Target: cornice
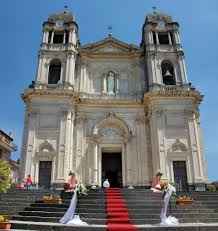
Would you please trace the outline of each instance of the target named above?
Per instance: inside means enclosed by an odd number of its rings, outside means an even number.
[[[120,107],[124,106],[124,107],[128,105],[128,107],[141,107],[143,105],[141,101],[130,100],[114,99],[96,99],[80,98],[80,103],[78,103],[82,106],[83,105],[93,106],[97,106],[108,107],[108,106],[115,107]]]
[[[94,52],[84,51],[80,51],[79,53],[82,58],[99,59],[104,59],[108,58],[113,59],[118,59],[122,58],[128,59],[139,58],[143,55],[144,55],[142,51],[126,52]]]
[[[21,93],[21,96],[23,100],[28,105],[32,98],[40,96],[40,97],[49,98],[51,97],[56,98],[66,98],[66,97],[70,99],[76,103],[79,102],[79,98],[78,94],[71,89],[26,89],[22,95]]]

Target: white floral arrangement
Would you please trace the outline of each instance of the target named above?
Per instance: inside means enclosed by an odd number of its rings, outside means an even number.
[[[80,182],[77,186],[76,190],[79,196],[80,195],[88,195],[87,191],[88,193],[88,191],[86,187],[81,183]]]

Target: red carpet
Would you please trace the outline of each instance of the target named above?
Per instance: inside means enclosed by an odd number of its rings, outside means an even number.
[[[106,201],[107,221],[107,231],[137,231],[137,228],[132,224],[130,219],[129,216],[128,209],[125,201],[121,194],[120,189],[118,188],[110,188],[106,190]]]

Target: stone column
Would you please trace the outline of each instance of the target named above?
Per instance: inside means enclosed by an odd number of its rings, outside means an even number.
[[[75,171],[74,168],[74,164],[73,164],[75,152],[74,154],[74,147],[75,143],[74,136],[75,136],[74,132],[75,126],[74,127],[75,119],[75,113],[74,108],[71,112],[71,123],[69,132],[69,136],[71,137],[69,144],[69,169],[74,172]]]
[[[153,170],[155,174],[158,170],[159,170],[163,173],[165,177],[166,173],[166,165],[165,161],[166,155],[165,157],[164,142],[164,118],[163,111],[159,109],[155,109],[157,110],[152,111],[152,114],[150,122],[151,130],[152,151]]]
[[[66,44],[66,32],[64,32],[63,44]]]
[[[149,64],[148,62],[149,74],[149,84],[150,86],[156,83],[160,83],[159,79],[158,78],[157,68],[158,64],[157,66],[157,61],[155,53],[151,52],[150,53],[148,56],[148,60]]]
[[[180,70],[182,82],[182,83],[186,84],[184,83],[188,83],[187,77],[186,64],[185,66],[184,54],[182,53],[181,52],[178,56],[178,58]]]
[[[42,40],[43,43],[47,43],[47,32],[45,31],[43,31],[43,42]]]
[[[103,93],[106,94],[107,92],[107,78],[105,73],[103,76],[103,81],[102,79],[103,83]]]
[[[148,40],[149,44],[154,44],[153,36],[153,32],[151,31],[149,31],[148,34]]]
[[[77,38],[76,29],[75,28],[69,32],[69,43],[73,44],[75,47],[77,44]]]
[[[176,30],[174,33],[175,43],[177,44],[181,44],[180,36],[178,31]]]
[[[202,160],[202,155],[200,146],[200,142],[197,129],[196,128],[196,120],[194,112],[190,111],[185,111],[185,113],[186,119],[188,124],[189,136],[191,147],[191,151],[193,166],[194,183],[201,183],[205,180],[204,177],[204,172]]]
[[[94,165],[93,174],[94,172],[93,177],[93,181],[94,185],[99,185],[98,182],[98,144],[97,141],[94,145]]]
[[[161,110],[156,111],[157,117],[157,123],[158,125],[157,130],[158,134],[159,150],[159,156],[160,166],[160,170],[163,174],[163,177],[167,178],[166,160],[165,146],[164,139],[165,124],[164,117],[164,112],[161,108]]]
[[[136,148],[135,141],[136,140],[135,133],[134,135],[128,142],[126,148],[126,166],[127,179],[126,183],[129,187],[131,185],[132,187],[136,181],[136,177],[137,161],[135,157],[136,153],[135,146]]]
[[[160,44],[159,41],[158,33],[156,31],[155,33],[157,44],[158,46]]]
[[[136,116],[136,123],[137,141],[137,149],[139,154],[138,161],[138,183],[140,186],[144,185],[149,182],[148,160],[147,151],[147,145],[145,129],[145,115],[143,114]]]
[[[172,45],[172,41],[171,36],[169,31],[168,34],[169,44]]]
[[[47,62],[46,57],[42,56],[44,55],[39,55],[38,69],[37,74],[37,80],[38,82],[47,84],[48,82],[48,77],[47,79],[48,75],[47,72],[48,66],[46,62]]]
[[[87,66],[86,61],[82,61],[81,66],[81,74],[80,87],[80,91],[84,92],[88,92],[86,90],[86,81],[87,83],[86,78],[86,64]]]
[[[53,44],[54,35],[54,31],[52,31],[51,39],[50,43]]]
[[[37,75],[37,79],[36,77],[37,81],[42,82],[42,76],[41,71],[42,73],[42,58],[40,54],[38,57],[38,64]]]
[[[76,145],[75,149],[76,151],[74,161],[75,159],[75,169],[79,179],[83,181],[85,180],[85,174],[84,169],[86,162],[84,159],[85,158],[86,144],[85,129],[86,123],[85,125],[87,118],[86,120],[86,116],[81,114],[82,115],[78,115],[76,119]]]
[[[58,160],[57,179],[59,181],[64,181],[67,177],[70,170],[70,162],[69,164],[70,158],[69,159],[70,154],[69,152],[70,150],[69,145],[71,140],[70,127],[71,127],[72,119],[71,111],[69,110],[65,110],[61,112],[60,123],[59,143]]]
[[[28,130],[29,124],[28,126],[29,120],[29,114],[27,106],[26,107],[24,121],[24,125],[22,139],[21,157],[21,163],[19,171],[20,173],[20,180],[24,179],[25,175],[25,170],[27,154],[27,150],[28,134]]]
[[[37,113],[35,112],[29,112],[28,115],[28,130],[25,132],[27,132],[26,149],[26,153],[23,155],[21,155],[25,158],[25,162],[24,177],[25,177],[29,174],[33,175],[34,173],[34,166],[33,160],[35,153],[35,141],[36,123]],[[34,178],[33,180],[35,180]],[[24,146],[25,148],[25,145]]]
[[[72,85],[76,84],[75,83],[75,55],[74,53],[70,53],[67,55],[66,70],[66,82],[70,83]]]

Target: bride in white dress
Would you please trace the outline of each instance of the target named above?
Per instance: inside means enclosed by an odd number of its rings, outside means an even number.
[[[88,225],[87,223],[82,221],[79,216],[75,214],[76,209],[78,200],[77,195],[77,191],[79,190],[78,185],[77,185],[74,191],[73,197],[72,197],[69,208],[68,209],[64,215],[60,220],[59,222],[63,224],[72,225],[78,225],[82,226],[81,225],[85,226]]]
[[[177,192],[176,191],[175,187],[173,186],[167,182],[161,181],[162,172],[157,172],[152,182],[151,190],[155,193],[163,193],[163,205],[161,211],[160,217],[161,221],[160,225],[175,225],[179,224],[179,223],[178,219],[172,216],[168,216],[167,218],[167,211],[170,199],[173,193]],[[162,190],[163,189],[165,190]]]

